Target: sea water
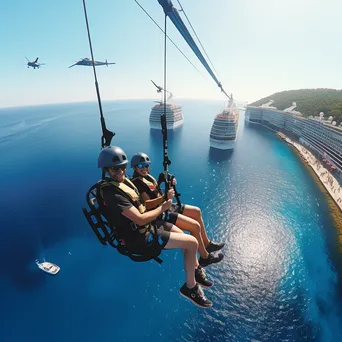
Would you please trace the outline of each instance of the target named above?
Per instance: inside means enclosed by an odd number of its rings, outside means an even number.
[[[219,151],[209,148],[209,135],[214,116],[224,107],[222,102],[183,100],[184,126],[168,134],[170,172],[175,175],[182,202],[201,207],[209,237],[216,241],[225,241],[224,261],[206,268],[209,277],[216,284],[204,292],[214,303],[213,308],[205,310],[196,307],[179,295],[179,289],[185,281],[182,253],[178,251],[162,252],[162,266],[153,261],[136,263],[117,253],[113,248],[102,246],[89,227],[81,211],[88,188],[100,178],[101,173],[97,166],[97,157],[100,150],[101,126],[96,102],[0,109],[0,206],[0,271],[0,341],[11,341],[165,341],[342,341],[341,302],[341,256],[338,251],[336,232],[326,199],[302,162],[290,147],[265,128],[244,123],[244,113],[240,111],[239,134],[233,151]],[[121,146],[130,157],[137,152],[146,152],[152,160],[151,172],[156,178],[162,170],[162,132],[150,130],[148,122],[152,101],[114,101],[102,103],[107,127],[116,132],[111,144]],[[62,268],[57,276],[51,276],[36,268],[35,259],[46,260],[57,264]]]

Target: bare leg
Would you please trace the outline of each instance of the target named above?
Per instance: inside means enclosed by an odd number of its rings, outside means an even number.
[[[184,234],[183,230],[182,230],[176,226],[174,224],[171,229],[171,232]],[[197,258],[196,257],[195,270],[199,265],[199,263]],[[182,249],[183,255],[184,253],[184,249]]]
[[[201,236],[205,247],[207,247],[209,245],[210,241],[207,235],[207,233],[204,224],[201,211],[200,208],[193,206],[189,205],[185,205],[184,212],[183,210],[183,215],[184,215],[191,218],[195,220],[200,224],[201,230]]]
[[[177,227],[183,230],[188,231],[197,239],[199,246],[198,250],[201,257],[201,258],[205,259],[207,258],[209,254],[206,250],[202,237],[201,232],[201,227],[199,223],[195,220],[191,218],[181,214],[178,214],[178,216],[176,222]]]
[[[197,260],[196,253],[197,255],[198,244],[197,240],[193,236],[186,234],[182,234],[171,231],[169,240],[164,249],[169,249],[180,248],[183,250],[184,256],[184,263],[186,274],[186,282],[188,287],[191,288],[196,285],[195,274],[195,267]]]

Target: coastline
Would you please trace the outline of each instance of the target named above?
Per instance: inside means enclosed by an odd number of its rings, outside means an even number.
[[[308,149],[298,143],[291,140],[284,134],[280,132],[277,132],[278,137],[279,137],[291,146],[295,152],[299,155],[306,165],[309,171],[313,176],[321,191],[326,195],[331,214],[333,218],[335,224],[337,228],[337,234],[338,240],[339,250],[342,254],[342,189],[339,183],[336,179]]]

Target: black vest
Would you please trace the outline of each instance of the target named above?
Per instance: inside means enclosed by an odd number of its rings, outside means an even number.
[[[145,176],[143,177],[139,175],[136,173],[134,173],[132,178],[132,182],[140,189],[142,189],[141,192],[146,192],[150,199],[154,199],[159,197],[163,195],[162,191],[159,186],[155,178],[150,175]]]

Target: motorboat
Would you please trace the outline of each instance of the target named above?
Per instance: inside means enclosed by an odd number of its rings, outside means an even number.
[[[43,271],[53,275],[55,275],[59,272],[60,268],[60,267],[55,264],[54,264],[50,262],[39,262],[38,258],[36,261],[37,266]]]

